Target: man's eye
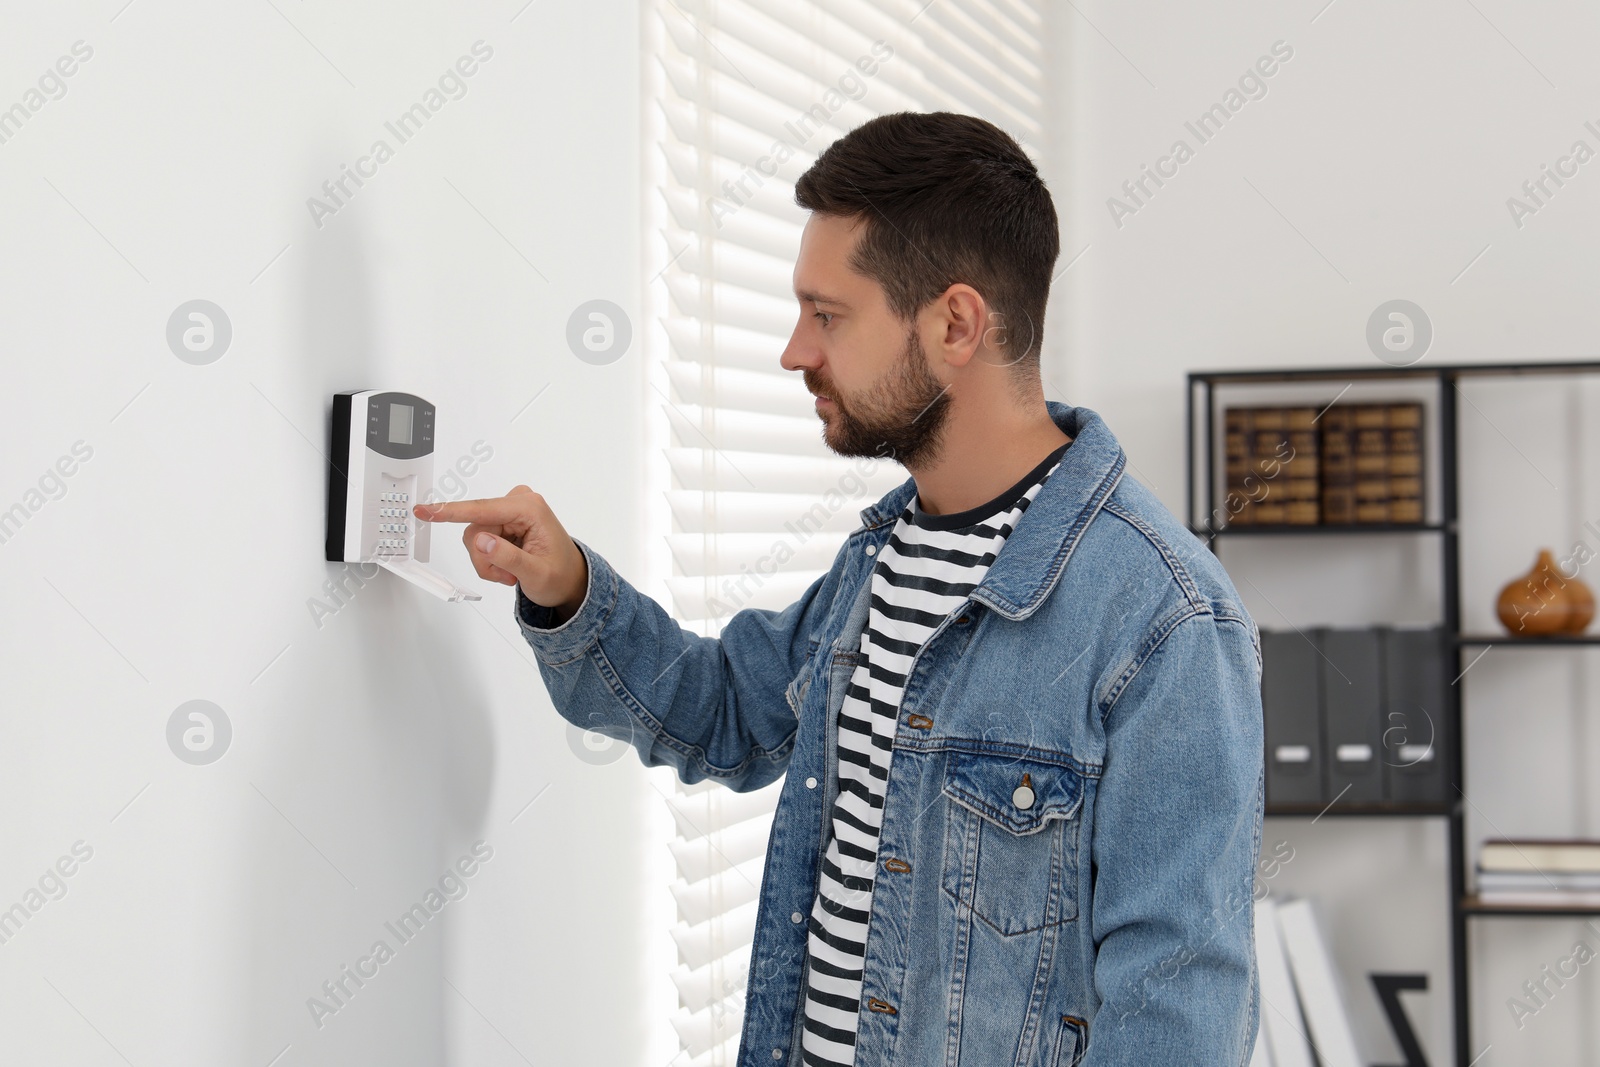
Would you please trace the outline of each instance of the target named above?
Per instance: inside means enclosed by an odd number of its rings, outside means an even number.
[[[819,311],[814,312],[814,317],[821,319],[824,326],[828,325],[833,317],[833,313],[827,313]]]

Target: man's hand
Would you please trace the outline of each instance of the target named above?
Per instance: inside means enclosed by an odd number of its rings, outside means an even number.
[[[587,563],[582,551],[566,532],[542,497],[525,485],[517,485],[505,497],[413,506],[415,516],[427,522],[468,522],[462,538],[478,576],[507,585],[518,585],[531,602],[555,609],[560,622],[570,618],[583,603],[588,580]]]

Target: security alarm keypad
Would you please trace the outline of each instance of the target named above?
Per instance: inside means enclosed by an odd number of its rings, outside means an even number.
[[[429,524],[416,519],[411,509],[432,490],[435,406],[419,397],[401,392],[357,391],[334,396],[333,441],[330,466],[326,556],[329,561],[374,562],[446,600],[479,600],[481,596],[459,589],[438,573],[420,565],[429,559]]]

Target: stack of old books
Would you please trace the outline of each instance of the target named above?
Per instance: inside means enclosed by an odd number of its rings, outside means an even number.
[[[1418,402],[1336,404],[1321,411],[1311,406],[1230,407],[1224,412],[1226,496],[1212,525],[1374,525],[1422,523],[1424,517],[1422,407]]]
[[[1478,896],[1484,904],[1591,907],[1600,906],[1600,841],[1576,839],[1546,839],[1542,840],[1489,840],[1482,846],[1478,863]]]
[[[1225,413],[1225,461],[1228,522],[1236,524],[1316,525],[1319,521],[1319,449],[1316,407],[1269,407],[1229,408]]]

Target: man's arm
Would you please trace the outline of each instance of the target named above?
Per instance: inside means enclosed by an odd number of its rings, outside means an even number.
[[[1105,713],[1107,752],[1094,813],[1092,934],[1097,948],[1095,984],[1100,1001],[1082,1067],[1147,1067],[1151,1064],[1187,1063],[1243,1067],[1251,1053],[1259,1012],[1252,901],[1262,813],[1262,725],[1255,629],[1248,618],[1197,614],[1178,622],[1146,657]]]
[[[583,552],[589,576],[583,597],[576,609],[539,607],[517,589],[516,616],[523,635],[538,657],[540,670],[558,713],[577,726],[633,744],[646,766],[669,765],[689,784],[710,777],[738,791],[753,790],[778,779],[787,765],[798,723],[783,692],[803,666],[819,608],[825,611],[831,598],[833,572],[817,578],[795,603],[780,611],[746,608],[731,616],[717,639],[702,637],[679,626],[660,605],[622,578],[597,551],[574,539]]]
[[[811,635],[838,585],[833,570],[815,580],[795,603],[780,611],[747,608],[732,615],[717,639],[701,637],[679,626],[663,609],[625,580],[596,551],[570,537],[541,495],[520,484],[504,497],[417,505],[413,514],[426,522],[467,524],[462,537],[479,577],[516,587],[515,614],[558,712],[573,724],[634,745],[646,766],[671,765],[686,783],[711,777],[736,790],[752,790],[776,780],[787,766],[798,722],[783,693],[804,666]]]

